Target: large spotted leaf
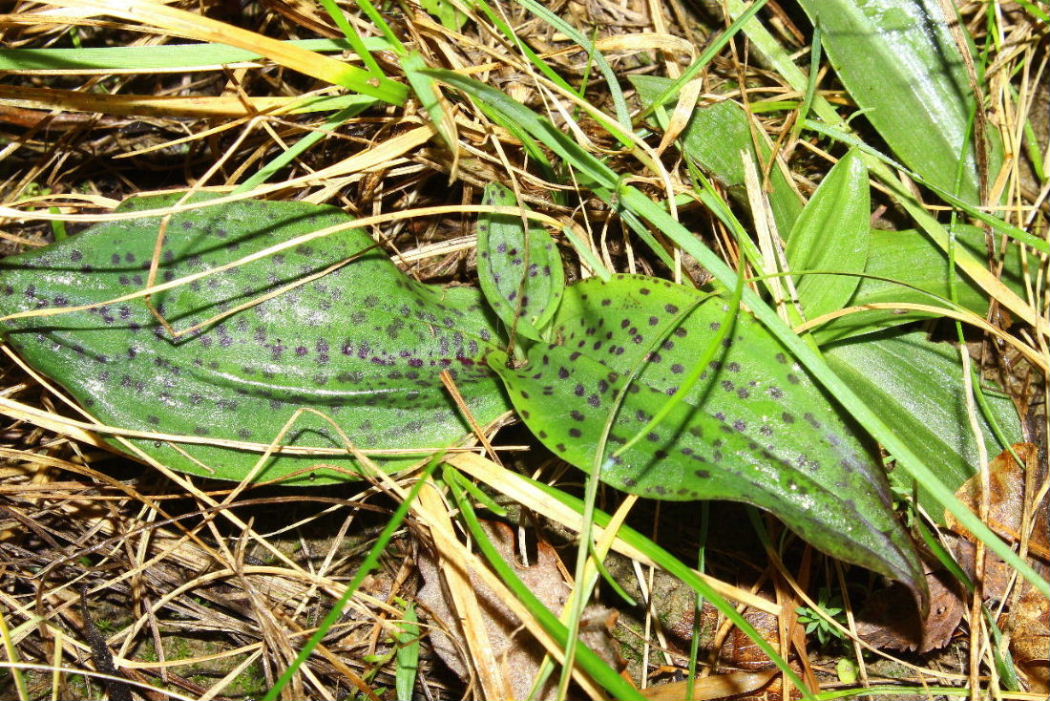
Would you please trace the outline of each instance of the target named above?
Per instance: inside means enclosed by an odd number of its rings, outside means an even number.
[[[728,499],[749,503],[771,511],[812,544],[840,558],[909,582],[919,568],[910,541],[891,511],[890,494],[884,474],[835,407],[769,333],[744,310],[698,382],[656,427],[646,427],[682,384],[710,338],[727,319],[724,301],[671,283],[638,276],[616,276],[608,282],[594,279],[570,287],[553,321],[551,333],[559,342],[532,346],[525,367],[508,366],[500,353],[489,360],[507,385],[512,402],[529,427],[554,452],[576,466],[590,470],[607,423],[612,417],[601,480],[624,490],[661,499]],[[623,391],[623,405],[616,409],[616,397]]]
[[[226,312],[236,312],[196,332],[176,339],[154,318],[141,298],[53,316],[10,319],[0,323],[0,332],[31,366],[59,383],[98,420],[116,428],[189,436],[193,443],[146,439],[134,442],[150,456],[176,470],[227,479],[242,479],[297,410],[306,407],[326,414],[360,450],[369,451],[389,470],[420,459],[381,451],[429,450],[461,440],[470,430],[440,382],[439,372],[448,369],[478,421],[489,422],[508,409],[500,384],[482,360],[496,334],[476,290],[422,285],[401,274],[364,231],[346,230],[156,294],[153,301],[175,329],[182,330]],[[96,304],[143,289],[159,227],[157,217],[101,224],[50,247],[0,261],[0,317],[30,310]],[[158,282],[170,281],[222,265],[313,231],[350,221],[337,209],[304,204],[247,201],[175,214],[168,224]],[[307,411],[283,440],[298,451],[272,458],[259,477],[265,480],[305,469],[298,481],[322,482],[353,477],[353,460],[339,453],[345,445],[338,431],[320,416]],[[125,204],[124,210],[162,207],[173,200],[152,198]],[[346,266],[295,287],[310,276],[348,258]],[[276,292],[281,293],[238,311],[238,307]]]

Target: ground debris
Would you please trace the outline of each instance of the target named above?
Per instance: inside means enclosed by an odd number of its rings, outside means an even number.
[[[471,573],[471,583],[477,595],[494,656],[500,666],[500,672],[517,698],[550,699],[556,697],[558,678],[556,673],[542,686],[535,697],[529,695],[544,656],[544,649],[531,636],[516,617],[477,576]],[[558,556],[550,544],[542,540],[537,543],[535,562],[526,567],[520,564],[514,534],[510,527],[500,522],[486,522],[484,526],[499,552],[533,593],[552,611],[559,614],[572,591],[561,573]],[[418,599],[429,611],[433,624],[430,635],[436,654],[460,677],[466,679],[469,673],[460,651],[465,648],[448,595],[443,585],[438,566],[433,557],[421,549],[419,557],[419,571],[425,583],[418,593]],[[616,612],[601,605],[591,604],[585,609],[581,623],[581,639],[610,665],[618,668],[622,666],[611,632],[617,616]]]
[[[865,642],[884,650],[918,651],[921,655],[948,645],[962,620],[967,607],[964,589],[940,564],[928,564],[925,577],[930,591],[930,610],[922,621],[910,594],[903,586],[895,584],[872,594],[858,615],[858,633]],[[1020,542],[1028,526],[1032,527],[1027,539],[1028,551],[1037,567],[1049,552],[1047,503],[1025,505],[1025,501],[1046,476],[1040,468],[1038,447],[1030,443],[1020,443],[1011,447],[1024,466],[1006,450],[989,463],[987,524],[1009,542]],[[1031,628],[1029,611],[1043,610],[1042,659],[1046,658],[1046,600],[1033,589],[1025,588],[1025,595],[1016,599],[1005,618],[1004,625],[1025,625],[1024,646],[1032,641],[1031,635],[1039,636],[1038,626]],[[947,512],[945,518],[951,531],[943,534],[945,544],[966,575],[973,580],[978,574],[975,539]],[[1000,601],[1007,595],[1014,570],[993,553],[986,551],[980,572],[982,597],[987,601]],[[957,491],[957,497],[976,512],[980,502],[980,476],[974,476]],[[1010,624],[1014,616],[1026,623]]]

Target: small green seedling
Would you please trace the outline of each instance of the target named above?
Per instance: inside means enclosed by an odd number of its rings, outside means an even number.
[[[822,648],[834,641],[844,642],[846,638],[841,629],[831,624],[825,616],[830,617],[845,626],[845,611],[840,595],[832,593],[827,587],[821,587],[818,598],[818,606],[826,616],[821,615],[808,606],[799,607],[796,612],[798,617],[798,622],[803,625],[807,634],[814,635]]]

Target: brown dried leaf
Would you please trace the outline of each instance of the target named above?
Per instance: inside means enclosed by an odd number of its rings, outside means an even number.
[[[543,647],[534,640],[515,615],[472,573],[470,579],[480,606],[489,640],[501,674],[513,691],[515,698],[527,698],[544,656]],[[537,543],[536,562],[526,568],[519,563],[513,530],[501,522],[485,522],[484,526],[499,553],[531,591],[552,611],[559,614],[572,590],[561,575],[558,556],[550,544],[544,541]],[[435,625],[429,634],[436,653],[460,677],[466,679],[469,672],[460,652],[463,648],[462,633],[457,624],[436,563],[430,555],[422,551],[419,555],[419,571],[425,583],[418,593],[418,601],[427,608]],[[603,606],[592,604],[585,609],[580,628],[582,641],[615,668],[622,666],[611,632],[617,613]],[[556,697],[557,681],[556,675],[541,689],[537,698],[547,699]]]
[[[762,673],[772,673],[767,682],[751,690],[740,692],[732,696],[734,701],[783,701],[785,697],[783,676],[776,673],[772,660],[740,628],[733,628],[722,647],[719,656],[720,669],[735,667],[757,674]],[[754,627],[761,637],[775,649],[779,647],[779,630],[777,617],[769,613],[752,609],[746,609],[743,615]],[[792,657],[789,664],[796,673],[800,673],[801,668],[797,658]],[[799,699],[801,695],[797,688],[792,687],[789,699]]]
[[[1016,604],[1012,606],[1009,616],[1009,624],[1011,635],[1010,648],[1015,660],[1024,673],[1029,683],[1030,691],[1045,693],[1050,693],[1050,600],[1037,591],[1029,582],[1025,581],[1022,585],[1024,589]]]
[[[720,651],[719,658],[720,663],[726,666],[752,671],[762,670],[773,666],[773,662],[741,629],[734,627],[728,636]],[[777,617],[765,612],[748,609],[744,611],[744,617],[756,630],[765,641],[775,648],[779,647]]]
[[[782,679],[772,661],[744,632],[734,626],[728,633],[718,652],[718,669],[727,680],[735,679],[748,681],[754,684],[753,688],[736,690],[720,698],[731,698],[735,701],[783,701],[783,688]],[[764,640],[775,648],[779,648],[777,616],[766,612],[747,607],[743,614]],[[673,620],[667,631],[683,643],[689,643],[693,633],[694,612],[690,609],[681,611],[679,620]],[[705,602],[701,615],[700,631],[708,631],[717,628],[721,620],[720,612],[710,602]],[[682,691],[675,698],[685,698],[685,681],[672,686]],[[789,663],[796,672],[800,672],[800,666],[795,658]],[[792,689],[791,699],[799,698],[801,693],[796,689]],[[704,652],[711,652],[703,643],[701,647]]]
[[[926,576],[931,598],[930,613],[921,622],[908,592],[897,584],[872,595],[858,615],[858,633],[863,640],[879,648],[925,653],[948,644],[967,607],[961,597],[961,589],[946,572],[928,567]],[[987,524],[1004,538],[1016,542],[1020,540],[1023,527],[1024,500],[1045,477],[1045,468],[1040,465],[1038,447],[1030,443],[1019,443],[1012,447],[1024,463],[1023,468],[1007,450],[989,463]],[[945,543],[963,570],[973,579],[976,572],[976,546],[972,535],[958,524],[950,513],[946,513],[946,523],[955,532],[944,534]],[[981,592],[986,599],[1000,599],[1005,596],[1012,577],[1012,569],[993,553],[986,551]],[[1045,501],[1032,509],[1034,528],[1028,542],[1030,554],[1045,558],[1049,551],[1047,508]],[[980,476],[969,479],[955,495],[974,511],[978,511],[981,493]]]
[[[1013,568],[1006,564],[1003,560],[990,550],[986,550],[982,582],[982,594],[985,599],[1000,600],[1006,593],[1012,578]],[[976,578],[976,544],[965,537],[954,533],[944,534],[944,539],[949,549],[960,566],[972,580]]]
[[[920,621],[913,594],[906,587],[896,584],[871,595],[857,616],[857,632],[861,639],[877,648],[925,653],[943,647],[948,643],[963,617],[965,605],[955,584],[951,579],[951,575],[941,570],[934,571],[927,567],[926,579],[930,594],[930,609],[925,619]]]
[[[735,697],[754,692],[766,686],[778,670],[772,668],[756,672],[738,671],[695,679],[693,686],[693,700],[698,701],[707,701]],[[640,692],[651,701],[678,701],[687,698],[687,688],[688,680],[651,687]]]
[[[1024,464],[1023,468],[1007,450],[1002,453],[989,463],[989,506],[987,525],[1003,537],[1013,542],[1021,541],[1022,520],[1025,499],[1034,493],[1037,486],[1045,477],[1046,466],[1039,459],[1039,448],[1031,443],[1018,443],[1011,446]],[[1030,553],[1045,560],[1050,558],[1050,512],[1046,499],[1033,509],[1032,519],[1035,526],[1028,544]],[[957,491],[956,496],[977,513],[981,495],[981,481],[978,475],[971,478]],[[971,535],[956,520],[950,513],[946,512],[945,519],[950,529],[972,539]]]

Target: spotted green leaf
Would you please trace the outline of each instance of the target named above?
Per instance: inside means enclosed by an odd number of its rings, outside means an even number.
[[[527,233],[521,216],[501,214],[484,214],[478,220],[478,271],[480,285],[486,299],[506,326],[517,334],[536,340],[540,339],[543,328],[550,321],[561,299],[564,287],[564,274],[560,257],[551,235],[543,227],[529,226]],[[485,189],[484,204],[495,206],[516,206],[516,200],[511,190],[499,184],[491,184]]]
[[[296,411],[307,406],[330,416],[358,448],[366,451],[429,450],[454,443],[470,432],[440,381],[439,372],[448,369],[479,422],[490,422],[508,408],[498,382],[482,360],[497,333],[476,289],[420,285],[400,272],[364,231],[349,229],[156,294],[154,301],[175,329],[185,329],[224,312],[236,312],[182,339],[173,338],[153,317],[141,298],[58,315],[0,320],[3,336],[31,366],[59,383],[98,420],[116,428],[188,436],[192,444],[138,439],[133,442],[151,457],[176,470],[225,479],[242,479]],[[0,317],[29,310],[96,304],[143,289],[159,225],[157,217],[103,223],[53,246],[0,261]],[[170,218],[158,279],[159,284],[217,267],[301,235],[350,221],[339,209],[304,204],[246,201],[180,213]],[[317,483],[353,478],[354,460],[342,454],[344,444],[335,427],[314,413],[304,413],[284,441],[299,449],[315,449],[318,455],[284,454],[271,458],[259,479],[268,479],[326,464],[295,479]],[[335,271],[238,311],[238,306],[275,292],[345,259],[351,261]],[[151,198],[126,204],[122,210],[155,208],[174,203],[170,198]],[[419,458],[385,456],[382,466],[396,470]],[[218,444],[220,440],[243,441],[245,449]]]
[[[812,544],[840,558],[908,582],[919,566],[907,536],[893,516],[886,476],[836,408],[766,329],[743,309],[732,332],[697,384],[660,424],[618,457],[614,453],[645,427],[683,382],[704,344],[726,318],[725,302],[684,287],[646,277],[621,275],[605,282],[594,278],[570,287],[551,325],[555,343],[533,345],[523,367],[508,366],[502,353],[489,359],[506,384],[514,406],[533,432],[556,454],[578,467],[590,469],[610,414],[614,414],[605,455],[613,456],[603,469],[600,479],[620,489],[661,499],[728,499],[749,503],[771,511]],[[625,391],[622,407],[616,410],[616,396]],[[625,379],[640,367],[637,378],[629,384]]]

